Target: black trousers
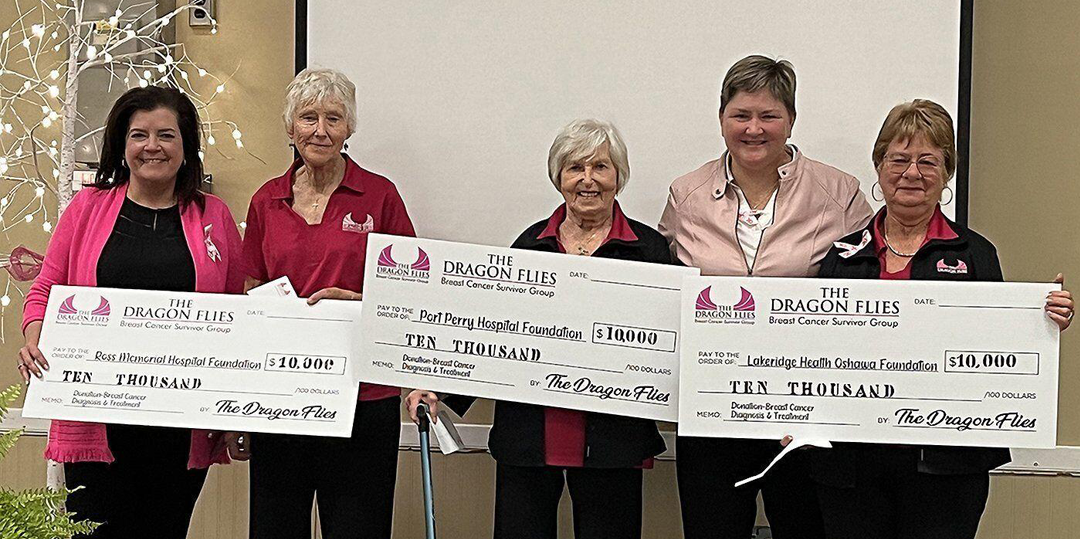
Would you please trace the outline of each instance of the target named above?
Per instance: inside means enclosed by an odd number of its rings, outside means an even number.
[[[819,495],[821,500],[827,537],[833,539],[974,539],[988,498],[989,473],[943,475],[917,472],[918,449],[869,445],[851,452],[851,464],[854,468],[853,484],[839,485],[819,481]]]
[[[824,537],[823,523],[814,483],[809,474],[809,455],[804,451],[795,451],[785,457],[762,479],[739,488],[733,486],[735,482],[762,471],[781,449],[779,441],[711,438],[678,437],[676,445],[677,475],[685,539],[746,539],[752,535],[757,512],[756,496],[761,491],[772,534],[777,539],[820,539]]]
[[[106,428],[109,446],[116,460],[112,463],[90,462],[64,463],[66,484],[68,489],[82,488],[68,496],[67,510],[76,514],[76,519],[102,523],[90,537],[97,539],[127,539],[143,537],[182,539],[186,537],[192,513],[208,470],[187,470],[191,439],[191,430],[109,424]]]
[[[528,467],[497,464],[494,539],[556,539],[558,506],[565,484],[569,491],[572,503],[575,539],[641,539],[642,469],[565,468],[548,466]]]
[[[250,513],[250,537],[257,539],[283,538],[288,539],[311,537],[311,504],[316,493],[322,534],[325,539],[357,538],[389,539],[391,535],[400,428],[399,397],[358,403],[351,438],[263,434],[252,434],[250,469],[251,508]]]

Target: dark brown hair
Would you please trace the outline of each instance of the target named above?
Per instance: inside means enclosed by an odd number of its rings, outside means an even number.
[[[102,189],[111,189],[127,183],[130,178],[130,171],[124,162],[127,134],[132,116],[138,111],[150,111],[162,108],[170,110],[176,114],[183,147],[184,163],[178,168],[175,190],[177,201],[182,206],[194,202],[201,210],[204,205],[204,197],[200,187],[204,176],[202,162],[199,155],[201,144],[198,111],[188,97],[176,89],[149,86],[144,88],[133,88],[118,98],[109,114],[104,132],[99,166],[93,186]]]

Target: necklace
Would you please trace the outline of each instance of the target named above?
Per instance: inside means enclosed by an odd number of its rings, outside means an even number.
[[[772,199],[778,188],[779,184],[777,183],[770,191],[769,193],[760,204],[751,204],[748,198],[747,203],[751,210],[752,211],[758,214],[763,213],[765,208],[769,203]]]
[[[594,250],[589,247],[604,227],[598,227],[593,232],[593,233],[583,240],[575,240],[566,242],[569,245],[573,245],[577,255],[586,256],[590,255]]]
[[[294,193],[298,191],[304,191],[310,193],[313,199],[309,207],[313,210],[318,210],[320,206],[327,202],[330,195],[337,187],[341,183],[340,179],[332,185],[333,189],[330,189],[330,193],[321,193],[311,181],[310,174],[307,169],[302,169],[297,172],[296,179],[294,186]],[[327,200],[320,200],[323,198]]]
[[[909,254],[900,252],[892,246],[888,236],[887,229],[885,233],[885,241],[886,245],[890,252],[899,257],[904,258],[911,258],[917,254],[918,250]]]
[[[592,249],[587,248],[595,239],[597,235],[600,231],[599,227],[597,230],[592,233],[589,237],[584,240],[577,243],[576,249],[578,255],[586,256],[591,255]]]

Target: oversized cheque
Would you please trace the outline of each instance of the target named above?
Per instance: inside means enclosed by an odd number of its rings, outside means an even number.
[[[54,286],[51,290],[39,348],[51,364],[44,380],[32,379],[22,414],[28,417],[208,429],[350,437],[358,390],[355,359],[360,333],[360,302],[323,301],[313,307],[296,298],[287,298]]]
[[[367,382],[669,421],[677,418],[677,398],[679,327],[679,284],[684,276],[697,274],[696,269],[372,234],[369,240],[365,279],[361,379]]]
[[[1059,330],[1042,311],[1048,291],[1060,289],[1056,284],[753,278],[689,278],[684,281],[679,433],[694,436],[780,439],[784,435],[843,441],[1008,447],[1054,447],[1056,439]]]

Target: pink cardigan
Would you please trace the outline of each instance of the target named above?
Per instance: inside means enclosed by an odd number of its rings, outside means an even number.
[[[43,320],[50,290],[53,285],[96,286],[96,274],[99,257],[113,229],[126,195],[127,185],[111,189],[84,188],[75,196],[59,221],[48,247],[42,269],[25,298],[22,329],[32,322]],[[181,214],[182,227],[194,262],[196,277],[196,291],[216,293],[241,293],[244,277],[239,265],[241,252],[241,239],[229,209],[221,199],[206,194],[204,211],[195,204],[184,205]],[[61,462],[112,462],[114,458],[109,448],[104,424],[53,420],[44,457]],[[189,457],[188,468],[207,468],[213,463],[229,463],[219,432],[193,430]]]

